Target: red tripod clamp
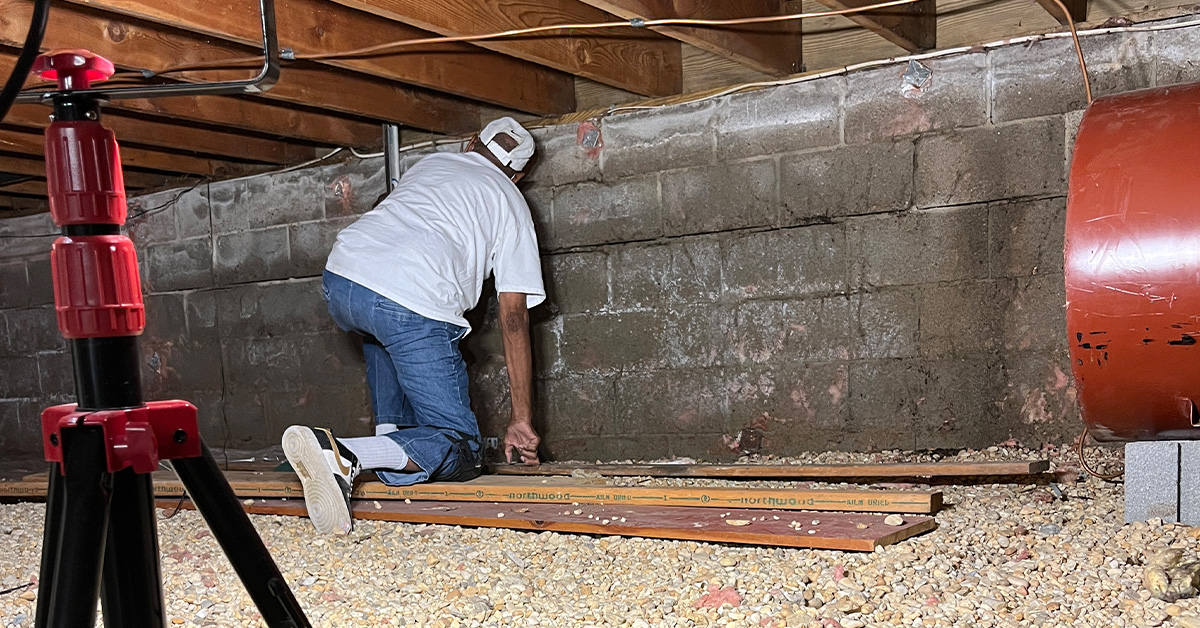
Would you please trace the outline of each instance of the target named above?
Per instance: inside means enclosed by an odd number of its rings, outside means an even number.
[[[194,458],[201,455],[201,439],[198,431],[196,407],[186,401],[172,400],[148,402],[145,406],[127,409],[94,411],[78,410],[76,404],[55,406],[42,411],[42,424],[44,448],[47,461],[61,463],[64,475],[67,471],[61,449],[63,429],[84,426],[98,426],[103,428],[108,470],[112,474],[129,467],[137,473],[150,473],[157,470],[160,460]]]

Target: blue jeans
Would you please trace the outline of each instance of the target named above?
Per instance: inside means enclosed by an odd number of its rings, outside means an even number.
[[[388,485],[401,486],[427,481],[464,481],[480,475],[482,442],[477,420],[470,407],[466,366],[459,349],[459,342],[467,330],[454,324],[426,318],[363,286],[326,270],[323,275],[323,290],[333,320],[342,330],[362,335],[368,382],[371,392],[376,424],[394,423],[399,429],[386,435],[398,443],[421,470],[413,472],[376,471],[379,478]]]

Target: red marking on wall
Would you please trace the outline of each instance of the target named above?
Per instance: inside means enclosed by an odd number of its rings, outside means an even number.
[[[579,124],[577,131],[577,143],[587,156],[592,159],[597,159],[603,147],[603,141],[600,128],[593,122],[589,120]]]
[[[348,175],[342,175],[336,179],[329,185],[335,199],[341,204],[343,213],[347,214],[351,213],[351,206],[353,199],[354,191]]]

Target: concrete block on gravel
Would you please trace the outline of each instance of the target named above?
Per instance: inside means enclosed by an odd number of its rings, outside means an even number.
[[[1179,521],[1190,526],[1200,526],[1200,441],[1179,441]]]
[[[1164,522],[1179,522],[1180,472],[1180,443],[1176,441],[1145,441],[1125,444],[1125,521],[1129,523],[1160,517]]]

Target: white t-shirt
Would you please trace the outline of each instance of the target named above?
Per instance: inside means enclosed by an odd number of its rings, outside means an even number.
[[[482,155],[439,153],[420,160],[405,173],[394,190],[375,208],[338,234],[325,269],[362,285],[423,316],[469,328],[462,313],[478,304],[483,282],[494,270],[497,292],[527,293],[527,307],[534,307],[545,299],[536,237],[528,205],[514,183]]]

